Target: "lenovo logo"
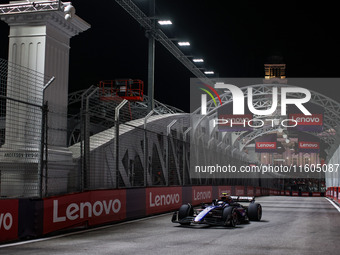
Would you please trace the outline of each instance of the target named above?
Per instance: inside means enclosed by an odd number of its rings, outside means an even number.
[[[154,197],[151,191],[149,195],[150,207],[157,207],[167,205],[178,204],[180,201],[180,195],[177,193],[173,194],[161,195],[155,195]]]
[[[290,114],[290,119],[297,122],[298,125],[322,125],[323,121],[322,114],[314,114],[310,116],[306,116],[302,114]]]
[[[256,144],[256,148],[259,149],[276,149],[276,142],[257,142]]]
[[[121,202],[118,198],[114,200],[105,201],[107,200],[99,201],[95,201],[94,203],[88,202],[72,203],[67,206],[65,211],[61,212],[58,206],[58,200],[53,200],[53,223],[61,222],[65,222],[67,220],[71,220],[71,221],[79,219],[88,218],[95,216],[97,217],[103,215],[116,214],[120,211],[121,207]]]
[[[319,149],[319,143],[315,142],[299,142],[299,148],[304,149]]]
[[[195,201],[199,200],[203,200],[210,199],[212,198],[211,193],[210,191],[206,191],[196,192],[196,190],[194,190],[194,199]]]
[[[299,123],[303,122],[306,123],[319,123],[320,121],[320,119],[316,117],[297,117],[295,120]],[[293,117],[292,119],[294,119]]]
[[[13,217],[11,213],[7,212],[8,213],[1,213],[0,216],[0,230],[2,229],[6,230],[10,230],[13,224]]]

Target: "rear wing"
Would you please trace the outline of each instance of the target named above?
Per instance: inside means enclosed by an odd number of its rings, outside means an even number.
[[[255,197],[253,196],[231,196],[231,198],[232,198],[234,202],[255,202]]]

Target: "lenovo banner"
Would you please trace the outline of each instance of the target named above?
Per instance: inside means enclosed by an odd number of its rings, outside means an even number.
[[[260,187],[256,187],[256,194],[254,195],[258,196],[261,196],[261,188]]]
[[[319,152],[320,148],[320,143],[318,142],[309,142],[299,141],[298,145],[299,151],[300,152]]]
[[[277,146],[277,134],[268,134],[270,135],[265,135],[256,139],[255,140],[255,152],[262,153],[271,153],[276,152]]]
[[[337,201],[338,197],[338,187],[333,187],[333,199]]]
[[[14,240],[18,238],[18,200],[0,200],[0,241],[7,241]]]
[[[212,186],[193,186],[192,189],[192,204],[196,205],[201,203],[208,202],[213,202],[211,201],[215,198],[212,197]]]
[[[91,196],[93,216],[89,218],[89,225],[95,225],[102,224],[107,222],[120,221],[126,218],[126,190],[106,190],[100,191],[92,191],[90,194]],[[88,211],[90,214],[90,209]]]
[[[233,195],[240,196],[245,196],[245,187],[243,186],[235,186],[235,194]]]
[[[178,210],[178,209],[182,204],[182,188],[180,187],[162,187],[158,188],[146,188],[146,214],[148,215],[153,214],[160,213],[172,210]]]
[[[304,105],[312,115],[305,115],[300,112],[295,106],[291,105],[289,105],[288,110],[289,114],[288,115],[290,122],[289,120],[289,125],[295,127],[291,127],[288,129],[292,129],[300,131],[304,131],[321,132],[323,129],[323,117],[324,109],[321,107],[314,104],[308,103]]]
[[[250,186],[247,186],[247,196],[255,196],[254,187]]]
[[[94,191],[82,193],[44,199],[44,227],[43,232],[47,233],[69,227],[86,222],[90,225],[94,225],[108,222],[121,220],[126,217],[126,190],[105,190],[103,191]]]
[[[308,134],[304,134],[302,133],[298,135],[298,150],[299,152],[308,153],[319,153],[320,151],[320,142],[319,138],[316,137]]]
[[[276,142],[256,142],[256,149],[260,150],[265,149],[276,149]]]

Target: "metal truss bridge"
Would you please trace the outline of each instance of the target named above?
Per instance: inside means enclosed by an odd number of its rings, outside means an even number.
[[[214,101],[211,100],[207,102],[207,114],[198,118],[195,124],[193,132],[195,139],[200,139],[210,144],[214,141],[222,148],[226,148],[233,153],[235,151],[244,156],[243,149],[258,137],[264,134],[276,132],[283,128],[279,126],[265,126],[262,128],[255,129],[252,131],[233,133],[236,136],[232,138],[232,132],[218,132],[217,127],[213,128],[209,128],[209,120],[213,119],[217,117],[217,111],[221,106],[216,107]],[[310,132],[306,132],[321,139],[328,147],[325,152],[327,153],[328,158],[330,158],[337,148],[340,142],[340,104],[334,100],[315,91],[311,91],[311,98],[309,102],[319,106],[324,109],[323,123],[324,131],[320,133]],[[247,88],[252,87],[254,108],[260,110],[271,108],[272,87],[286,87],[286,84],[260,84],[240,88],[247,98]],[[231,91],[228,91],[220,96],[223,105],[233,103]],[[276,119],[281,122],[285,118],[278,113],[270,116],[254,116],[254,118],[265,118]],[[201,108],[198,108],[192,115],[199,116]],[[298,98],[302,95],[296,94],[295,97]]]

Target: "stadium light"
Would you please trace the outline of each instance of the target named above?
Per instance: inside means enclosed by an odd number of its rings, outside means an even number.
[[[213,75],[215,73],[212,71],[205,71],[204,73],[207,75]]]
[[[197,59],[193,59],[193,62],[198,63],[202,63],[205,61],[203,59],[199,58]]]
[[[172,25],[172,24],[171,20],[158,20],[158,24],[163,26],[166,25]]]
[[[183,42],[178,42],[178,45],[181,46],[190,46],[190,43],[187,41],[181,41]]]

